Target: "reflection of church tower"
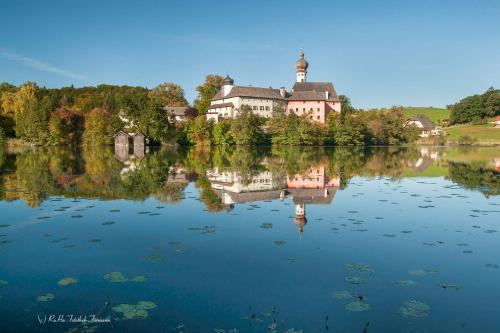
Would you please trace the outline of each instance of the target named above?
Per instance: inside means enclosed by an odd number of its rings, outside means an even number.
[[[295,224],[297,225],[298,229],[299,235],[301,235],[303,231],[303,227],[307,224],[307,220],[305,214],[305,205],[303,204],[296,204],[295,209]]]

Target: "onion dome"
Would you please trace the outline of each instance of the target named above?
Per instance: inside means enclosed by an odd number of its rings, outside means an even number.
[[[299,59],[296,62],[296,67],[297,71],[306,71],[308,67],[308,63],[304,58],[304,53],[301,51],[299,55]]]
[[[234,80],[228,75],[224,78],[223,83],[223,85],[232,85],[234,84]]]

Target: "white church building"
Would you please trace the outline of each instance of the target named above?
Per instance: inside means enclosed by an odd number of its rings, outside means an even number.
[[[332,82],[307,82],[307,70],[309,65],[304,57],[304,53],[300,52],[299,58],[296,62],[296,82],[291,92],[287,92],[284,87],[278,89],[248,86],[238,86],[234,85],[234,81],[229,75],[223,80],[222,87],[212,99],[209,109],[206,115],[207,119],[217,122],[221,119],[226,118],[233,118],[237,117],[242,105],[248,105],[254,113],[266,118],[273,118],[273,112],[278,108],[280,108],[288,113],[292,112],[296,114],[321,123],[325,123],[329,112],[333,111],[340,113],[341,107],[341,102],[338,97]]]

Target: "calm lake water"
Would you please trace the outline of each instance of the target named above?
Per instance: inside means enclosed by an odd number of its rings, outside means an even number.
[[[500,148],[355,148],[330,149],[298,148],[155,150],[132,153],[105,148],[92,150],[44,149],[0,153],[0,332],[415,332],[496,332],[500,331]],[[86,323],[70,322],[70,315],[101,318],[103,322]]]

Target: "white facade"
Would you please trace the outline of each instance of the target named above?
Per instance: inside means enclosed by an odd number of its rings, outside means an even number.
[[[306,82],[306,74],[307,74],[306,72],[298,71],[296,73],[296,82]]]
[[[235,118],[237,117],[242,106],[247,105],[251,108],[253,113],[265,118],[270,118],[273,116],[273,112],[280,104],[284,111],[285,106],[285,102],[276,99],[245,97],[230,97],[232,98],[211,101],[211,106],[207,115],[207,120],[212,119],[217,122],[221,118]],[[232,103],[234,106],[226,106],[227,103]],[[214,107],[217,105],[221,105],[221,107]]]

